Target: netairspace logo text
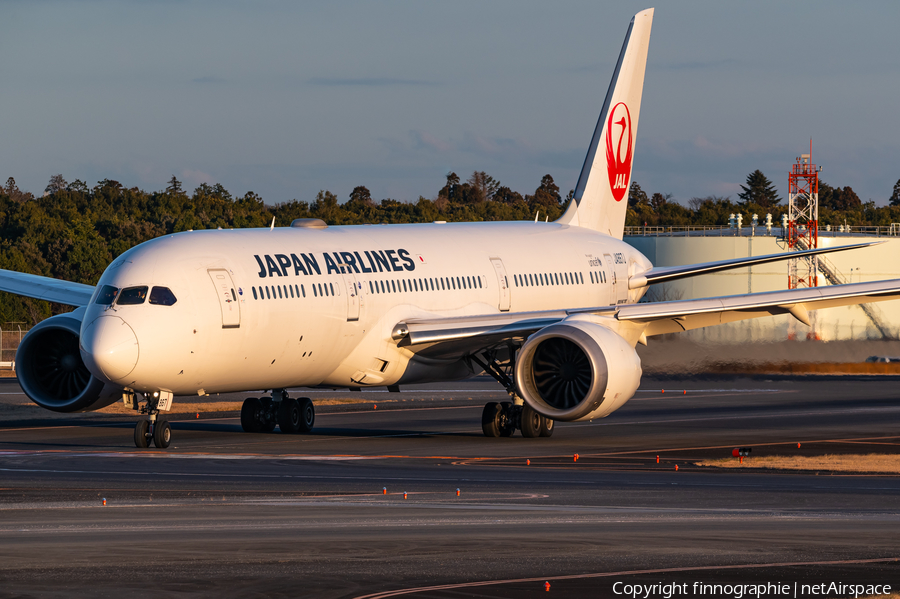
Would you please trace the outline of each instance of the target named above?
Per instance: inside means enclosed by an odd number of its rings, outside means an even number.
[[[802,597],[841,596],[858,598],[862,596],[887,595],[891,593],[891,586],[878,584],[846,584],[839,582],[826,582],[810,584],[793,583],[721,584],[709,584],[700,582],[686,583],[631,584],[616,582],[613,586],[613,593],[635,599],[652,599],[657,598],[668,599],[685,596],[696,597],[731,597],[735,599],[780,597],[797,599]]]

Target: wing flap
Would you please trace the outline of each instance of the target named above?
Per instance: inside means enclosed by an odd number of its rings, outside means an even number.
[[[36,275],[0,269],[0,291],[31,298],[53,302],[76,307],[84,306],[89,303],[95,289],[93,286]]]

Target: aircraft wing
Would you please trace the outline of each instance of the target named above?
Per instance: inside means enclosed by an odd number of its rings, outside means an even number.
[[[748,319],[788,313],[808,325],[810,310],[896,299],[900,299],[900,279],[883,281],[720,297],[601,307],[414,320],[400,323],[394,328],[393,338],[412,352],[435,358],[450,358],[472,354],[516,340],[522,340],[548,325],[560,322],[572,315],[590,313],[644,326],[645,336],[677,332]]]
[[[820,254],[856,249],[883,243],[885,241],[877,241],[826,248],[821,248],[751,257],[725,260],[680,266],[664,267],[656,267],[631,277],[628,283],[630,289],[638,289],[652,284],[659,283],[732,269]]]
[[[88,305],[95,289],[93,286],[36,275],[0,269],[0,290],[17,295],[78,307]]]
[[[620,306],[615,317],[620,320],[647,324],[645,332],[647,336],[676,332],[771,315],[790,314],[809,326],[808,311],[831,307],[866,303],[900,298],[900,279],[892,280],[729,296],[722,297],[626,305]]]

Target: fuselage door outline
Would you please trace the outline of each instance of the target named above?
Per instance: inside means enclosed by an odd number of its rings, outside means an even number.
[[[509,283],[505,268],[501,259],[497,257],[491,257],[490,260],[491,261],[498,280],[499,294],[499,303],[498,307],[500,311],[506,312],[510,310],[511,300]]]
[[[232,279],[228,271],[224,269],[209,269],[208,274],[214,286],[218,300],[221,312],[223,329],[240,328],[241,321],[240,304],[237,300],[236,289]]]

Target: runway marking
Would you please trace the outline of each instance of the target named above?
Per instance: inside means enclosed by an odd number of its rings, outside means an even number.
[[[524,458],[520,455],[487,457],[470,456],[380,454],[361,455],[357,454],[332,454],[236,453],[214,453],[203,451],[186,451],[177,453],[158,450],[129,450],[116,452],[107,450],[73,452],[64,449],[24,450],[0,450],[0,457],[56,456],[98,458],[149,458],[231,460],[270,460],[325,461],[387,460],[394,459],[417,460],[444,460],[460,465],[476,465],[487,462],[519,462]],[[691,451],[725,450],[733,448],[734,444],[722,445],[683,447],[653,448],[580,454],[580,458],[609,458],[633,456],[636,461],[653,461],[655,454]],[[828,443],[867,444],[893,446],[900,444],[900,436],[880,436],[871,438],[823,439],[804,440],[804,444]],[[759,443],[748,441],[737,444],[759,447],[794,446],[795,441],[767,442]],[[559,454],[528,454],[532,460],[556,459],[571,461],[571,453]],[[532,467],[548,468],[555,465],[536,462]],[[877,442],[896,439],[898,443],[879,443]],[[640,464],[622,463],[626,465],[640,466]],[[670,456],[667,460],[678,459]],[[616,465],[607,463],[603,465]]]
[[[436,591],[489,586],[505,584],[583,579],[622,576],[684,572],[742,569],[756,569],[781,567],[840,565],[849,565],[883,563],[898,561],[899,557],[869,559],[802,562],[776,562],[757,564],[681,567],[581,574],[583,575],[569,575],[483,581],[409,588],[375,593],[359,596],[354,599],[384,599],[395,596]]]
[[[700,389],[693,389],[682,387],[676,387],[672,386],[669,390],[673,395],[677,395],[679,391],[687,391],[690,393],[751,393],[758,392],[762,393],[785,392],[796,392],[795,390],[777,389],[728,388]],[[635,393],[657,393],[662,395],[663,389],[638,389]]]
[[[483,409],[481,403],[476,405],[452,406],[443,406],[410,408],[402,407],[398,409],[341,411],[316,413],[316,418],[339,415],[368,413],[378,415],[390,412],[405,412],[437,410]],[[117,422],[95,423],[87,423],[79,425],[64,425],[21,428],[17,427],[0,427],[0,431],[10,431],[59,430],[71,428],[102,428],[121,427],[124,423],[118,420]],[[181,423],[190,423],[211,422],[227,420],[239,420],[240,416],[229,416],[225,417],[177,420],[169,420],[170,424]],[[123,419],[131,416],[122,414]],[[193,412],[184,412],[188,415]]]
[[[626,425],[672,423],[709,421],[714,420],[735,420],[781,418],[792,416],[810,416],[881,412],[895,412],[900,411],[900,406],[893,407],[876,408],[837,409],[828,411],[802,412],[783,412],[771,414],[731,415],[675,419],[623,421],[605,420],[595,423],[560,423],[568,427],[607,426]]]
[[[23,473],[103,475],[122,476],[139,476],[145,479],[150,476],[181,478],[276,479],[321,480],[348,480],[356,482],[371,481],[377,487],[386,481],[435,482],[448,482],[458,486],[462,483],[471,484],[489,484],[493,482],[535,484],[533,479],[504,478],[500,479],[487,479],[455,476],[441,477],[429,477],[411,476],[407,477],[350,475],[344,476],[321,474],[259,474],[197,473],[162,471],[117,471],[75,470],[29,468],[0,468],[0,472]],[[669,480],[653,481],[629,481],[622,486],[641,486],[668,487],[679,484],[685,487],[723,487],[743,489],[759,489],[765,486],[761,483],[739,482],[725,482],[720,478],[717,482],[709,483],[686,480],[680,483]],[[597,480],[569,479],[561,482],[567,485],[599,485]],[[853,491],[897,491],[898,487],[864,487],[856,485]],[[807,489],[834,490],[834,487],[823,485],[806,485]],[[847,478],[845,477],[829,476],[825,479]],[[0,503],[0,510],[4,509]]]

